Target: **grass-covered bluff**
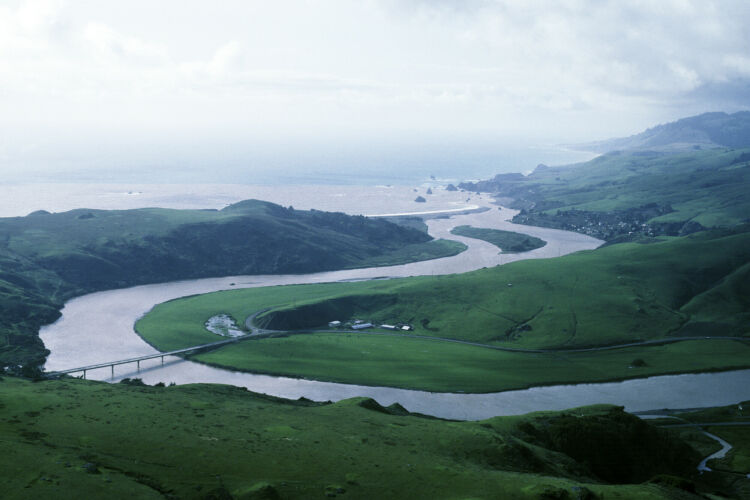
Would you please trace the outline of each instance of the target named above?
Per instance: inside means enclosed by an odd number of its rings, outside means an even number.
[[[0,366],[21,364],[36,365],[42,363],[46,352],[37,335],[38,328],[55,320],[63,303],[71,297],[98,290],[173,280],[242,274],[302,273],[347,268],[395,264],[454,255],[466,247],[456,242],[443,240],[435,241],[422,231],[396,225],[383,220],[316,211],[301,211],[249,199],[219,210],[173,210],[169,209],[99,210],[80,209],[61,213],[35,212],[27,217],[0,218]]]
[[[669,239],[647,245],[634,243],[615,245],[554,259],[525,261],[459,275],[351,283],[288,286],[228,291],[180,299],[158,305],[135,325],[140,335],[162,351],[219,340],[204,328],[205,320],[218,313],[228,313],[240,324],[259,309],[272,308],[255,319],[260,326],[280,330],[324,329],[328,321],[359,318],[379,323],[407,322],[415,327],[413,334],[398,336],[364,333],[322,332],[246,341],[191,358],[205,363],[257,372],[371,385],[385,385],[437,391],[489,392],[547,384],[621,379],[659,374],[730,369],[750,366],[749,294],[747,288],[750,257],[750,234],[745,227]],[[616,345],[650,340],[704,337],[738,337],[742,340],[689,340],[663,345],[647,345],[601,351],[563,352],[568,349]],[[414,338],[418,335],[458,340],[500,347],[551,350],[543,353],[505,352],[474,345]]]
[[[0,379],[0,439],[3,444],[0,465],[4,498],[272,498],[382,498],[655,499],[702,499],[695,492],[722,493],[731,498],[738,489],[726,481],[707,483],[694,469],[704,454],[672,433],[652,426],[612,406],[594,406],[559,412],[544,412],[515,417],[498,417],[478,422],[452,422],[410,414],[397,405],[385,408],[370,399],[356,398],[332,404],[285,400],[254,394],[235,387],[203,384],[160,388],[67,379],[37,383],[11,378]]]

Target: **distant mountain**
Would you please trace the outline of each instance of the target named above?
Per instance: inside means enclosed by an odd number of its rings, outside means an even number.
[[[720,147],[741,148],[750,146],[750,111],[742,111],[731,114],[720,112],[706,113],[650,128],[639,134],[624,138],[617,138],[576,145],[578,148],[601,153],[619,150],[651,150],[667,152],[691,150]]]

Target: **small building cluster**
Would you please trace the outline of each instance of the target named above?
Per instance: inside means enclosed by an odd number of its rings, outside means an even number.
[[[327,324],[331,328],[342,329],[361,330],[373,328],[378,328],[395,331],[397,330],[404,331],[412,331],[413,327],[406,323],[384,324],[375,324],[371,322],[356,319],[348,322],[344,322],[337,320],[331,321]]]

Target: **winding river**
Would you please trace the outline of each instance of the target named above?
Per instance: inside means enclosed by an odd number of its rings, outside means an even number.
[[[41,329],[40,336],[51,353],[45,366],[47,372],[156,353],[133,330],[134,322],[158,303],[184,296],[234,288],[374,279],[378,278],[461,273],[523,259],[555,257],[578,251],[596,248],[603,242],[581,234],[551,229],[516,225],[508,221],[516,212],[491,206],[489,210],[427,221],[431,236],[458,240],[469,246],[465,252],[451,257],[396,266],[338,271],[299,275],[235,276],[164,283],[100,292],[78,297],[66,303],[60,320]],[[139,371],[132,365],[116,366],[113,377],[110,368],[89,371],[86,377],[114,382],[126,377],[138,377],[149,383],[221,383],[245,387],[252,391],[293,399],[304,397],[317,401],[338,400],[358,396],[372,397],[385,406],[397,402],[411,411],[447,418],[476,420],[498,415],[520,414],[532,411],[561,409],[597,403],[623,404],[628,411],[722,405],[750,399],[750,370],[705,374],[662,376],[621,382],[540,387],[524,390],[485,394],[434,393],[383,387],[371,387],[235,372],[168,356],[163,363],[158,359],[141,362]],[[450,230],[458,224],[517,231],[538,237],[548,242],[546,246],[523,254],[499,254],[495,246],[482,241],[450,234]]]

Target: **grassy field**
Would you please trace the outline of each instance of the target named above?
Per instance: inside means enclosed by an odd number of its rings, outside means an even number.
[[[371,334],[333,333],[318,333],[248,341],[191,357],[191,359],[217,366],[253,372],[363,385],[399,387],[437,392],[463,392],[472,393],[495,392],[552,384],[617,380],[669,373],[697,372],[750,367],[750,344],[732,341],[688,341],[659,346],[627,348],[600,352],[531,354],[503,352],[479,347],[411,338],[385,337]],[[646,366],[633,366],[633,360],[642,360]]]
[[[381,255],[370,256],[354,262],[344,267],[345,269],[369,267],[394,266],[414,262],[441,258],[456,255],[468,249],[463,243],[451,240],[440,239],[421,243],[416,243],[402,246],[391,250]]]
[[[479,498],[691,499],[700,497],[669,485],[680,481],[695,489],[695,464],[702,457],[671,433],[654,428],[614,407],[601,406],[515,417],[499,417],[479,422],[452,422],[410,415],[397,406],[385,408],[366,398],[352,399],[333,404],[280,400],[228,386],[196,385],[157,388],[72,380],[35,383],[6,377],[0,381],[0,470],[3,498],[236,498],[240,499],[307,498]],[[700,482],[697,490],[709,491]]]
[[[240,324],[252,313],[268,307],[272,309],[255,319],[262,326],[280,331],[324,327],[328,321],[358,318],[379,323],[409,322],[417,335],[456,339],[503,347],[561,349],[622,344],[635,341],[687,336],[748,336],[746,276],[750,250],[750,233],[719,232],[670,239],[649,245],[620,244],[557,259],[525,261],[460,275],[365,282],[243,289],[186,298],[160,304],[136,324],[137,331],[152,345],[166,351],[219,339],[202,326],[213,314],[228,313]],[[607,380],[664,373],[750,367],[747,342],[714,340],[581,353],[526,354],[502,352],[480,347],[416,339],[338,333],[293,336],[240,343],[197,357],[202,361],[256,371],[320,379],[437,390],[486,392],[560,382]],[[628,368],[639,357],[647,364],[641,368]]]
[[[545,246],[546,242],[539,238],[515,232],[485,228],[479,228],[463,225],[465,226],[458,226],[451,230],[452,234],[474,238],[486,241],[496,246],[501,249],[503,253],[519,253],[528,251]]]

